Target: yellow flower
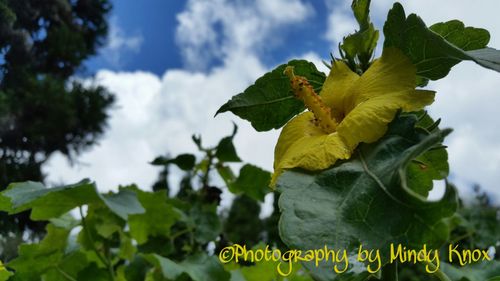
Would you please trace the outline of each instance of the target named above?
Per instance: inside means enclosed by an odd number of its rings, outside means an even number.
[[[278,140],[275,150],[274,174],[270,186],[274,186],[278,177],[285,169],[300,168],[313,171],[325,169],[333,165],[337,160],[350,158],[357,145],[362,142],[368,143],[375,142],[385,134],[388,125],[393,119],[398,110],[409,111],[417,111],[432,103],[434,99],[434,91],[415,90],[416,69],[406,56],[396,49],[386,49],[381,57],[373,62],[367,71],[361,76],[351,71],[343,61],[334,61],[330,73],[324,83],[320,96],[316,94],[305,78],[293,75],[293,69],[289,68],[284,72],[291,78],[292,88],[297,98],[301,99],[309,110],[295,117],[285,125]]]

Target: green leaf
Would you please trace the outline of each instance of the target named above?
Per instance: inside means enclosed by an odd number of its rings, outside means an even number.
[[[238,127],[234,124],[233,132],[231,136],[224,137],[219,143],[216,148],[216,152],[215,154],[219,161],[224,162],[241,162],[241,160],[237,154],[233,142],[234,136],[236,135]]]
[[[430,150],[417,157],[408,165],[406,173],[407,177],[407,184],[409,188],[424,197],[427,197],[429,193],[432,189],[434,180],[441,180],[448,176],[449,171],[448,156],[446,149],[442,147],[440,148]]]
[[[13,274],[13,273],[7,270],[1,261],[0,262],[0,281],[7,281]]]
[[[353,0],[351,7],[353,11],[355,17],[360,27],[360,30],[365,30],[369,28],[370,22],[369,14],[370,0]]]
[[[79,225],[80,225],[80,221],[74,218],[70,213],[67,213],[58,218],[54,218],[49,220],[53,225],[60,228],[64,228],[70,230]]]
[[[193,169],[195,165],[196,159],[195,155],[189,154],[180,154],[175,158],[171,159],[161,156],[154,159],[151,163],[152,165],[159,166],[163,166],[171,164],[174,164],[178,166],[181,170],[188,171]]]
[[[270,173],[256,166],[249,164],[245,164],[240,170],[239,176],[237,178],[233,183],[228,186],[230,191],[235,194],[244,194],[254,199],[259,201],[263,201],[266,194],[272,191],[269,186],[271,175]]]
[[[190,227],[194,229],[194,237],[196,241],[202,244],[207,243],[216,239],[219,235],[222,229],[222,226],[219,217],[216,212],[216,208],[211,205],[206,205],[196,204],[190,209],[189,214],[189,218]]]
[[[136,190],[140,202],[145,209],[145,213],[141,214],[130,215],[128,220],[130,229],[131,236],[136,240],[138,244],[142,244],[146,242],[149,236],[161,236],[168,237],[170,234],[170,229],[174,223],[178,220],[179,216],[172,206],[166,202],[167,194],[163,191],[155,192],[153,193]]]
[[[491,261],[485,261],[476,263],[462,267],[456,267],[451,265],[447,263],[443,263],[441,268],[444,273],[453,281],[498,281],[500,277],[500,261],[493,260]]]
[[[38,182],[26,182],[10,184],[7,189],[0,193],[0,210],[6,211],[10,214],[18,213],[32,208],[31,219],[36,220],[45,220],[59,217],[65,213],[79,206],[97,202],[102,202],[96,190],[95,184],[86,179],[76,184],[52,188],[48,189]]]
[[[429,27],[429,29],[440,35],[447,41],[457,47],[465,51],[475,50],[484,48],[488,44],[490,39],[490,35],[488,31],[482,28],[466,27],[461,21],[457,20],[450,20],[452,21],[437,23]]]
[[[445,179],[449,173],[448,155],[445,146],[440,144],[412,160],[408,165],[406,173],[407,177],[407,184],[410,189],[426,198],[433,187],[433,181]],[[416,127],[428,132],[435,132],[439,130],[438,126],[441,120],[434,121],[424,110],[416,113],[408,113],[417,116],[418,120]]]
[[[83,270],[79,272],[77,280],[82,280],[103,281],[110,281],[110,277],[108,272],[106,269],[102,268],[98,268],[96,264],[92,263]]]
[[[410,248],[419,249],[424,243],[429,248],[437,249],[448,239],[450,230],[444,218],[454,215],[457,205],[457,193],[449,185],[442,200],[430,202],[409,189],[405,183],[406,178],[405,171],[409,162],[441,141],[449,131],[438,131],[429,135],[421,130],[415,130],[416,116],[400,116],[390,124],[387,134],[376,143],[360,145],[351,160],[340,162],[331,168],[317,174],[310,174],[297,171],[286,172],[278,179],[278,188],[281,193],[279,204],[282,213],[279,225],[280,235],[283,241],[292,249],[319,249],[326,245],[331,249],[346,249],[349,255],[356,259],[358,248],[360,244],[366,249],[379,249],[384,263],[388,262],[390,243],[402,244]],[[321,264],[319,268],[307,263],[305,264],[319,280],[329,280],[333,278],[331,263]],[[365,266],[354,263],[360,273]]]
[[[144,256],[147,260],[160,269],[164,277],[174,281],[183,274],[187,274],[193,281],[227,281],[230,277],[230,273],[226,272],[216,257],[200,253],[189,257],[185,260],[179,263],[177,263],[167,258],[155,254]]]
[[[285,64],[281,65],[272,71],[265,74],[243,92],[235,96],[220,108],[217,112],[217,114],[229,111],[246,120],[250,121],[253,127],[258,131],[267,131],[273,129],[278,129],[288,122],[294,116],[303,111],[305,107],[302,102],[296,99],[291,89],[289,78],[282,73],[287,66],[293,66],[295,74],[306,77],[318,94],[325,79],[325,74],[317,70],[313,63],[302,60],[293,60]]]
[[[96,247],[103,245],[109,241],[117,241],[119,237],[118,235],[126,225],[126,222],[103,204],[91,204],[88,209],[85,218],[85,227],[79,232],[78,239],[79,244],[86,250],[92,250]]]
[[[395,3],[393,7],[389,12],[384,28],[385,39],[384,48],[395,47],[403,51],[417,67],[417,75],[423,78],[433,80],[437,80],[445,77],[453,66],[464,60],[471,60],[487,68],[500,71],[500,51],[489,48],[484,49],[489,41],[489,35],[488,31],[478,28],[466,27],[460,22],[455,20],[444,23],[440,23],[428,28],[419,16],[412,14],[407,17],[401,4]]]
[[[8,266],[16,271],[16,277],[20,280],[39,280],[40,276],[48,270],[58,266],[63,257],[67,243],[69,232],[67,229],[55,227],[54,225],[48,224],[46,228],[47,230],[47,234],[43,240],[38,244],[24,244],[19,247],[19,256],[15,259],[8,263]]]
[[[120,189],[118,193],[112,193],[101,195],[99,194],[100,197],[109,209],[124,220],[128,220],[127,219],[129,215],[137,214],[141,214],[145,213],[145,209],[141,205],[139,201],[135,192],[130,190]]]
[[[227,186],[229,187],[235,181],[236,177],[230,167],[222,164],[219,164],[215,166],[218,173],[226,185]]]
[[[498,50],[491,48],[485,48],[476,50],[466,52],[474,61],[482,66],[493,70],[500,71],[500,50]]]
[[[357,73],[362,73],[367,70],[379,37],[379,31],[375,29],[374,25],[371,23],[369,15],[370,0],[354,0],[351,7],[355,17],[358,22],[360,29],[344,38],[343,42],[340,46],[342,56],[347,62],[350,68]]]
[[[6,211],[10,214],[18,213],[26,210],[31,209],[31,219],[36,220],[46,220],[60,217],[64,214],[77,207],[88,204],[96,204],[103,203],[115,213],[119,216],[126,220],[127,216],[131,214],[144,212],[133,192],[129,191],[124,191],[117,194],[111,194],[102,195],[97,192],[95,184],[87,180],[83,180],[75,184],[52,188],[46,188],[43,184],[36,182],[26,182],[10,184],[7,189],[0,193],[0,210]]]
[[[65,256],[57,266],[56,268],[51,268],[43,275],[42,280],[59,281],[69,281],[68,277],[75,279],[78,275],[79,272],[89,265],[85,254],[79,251],[73,252]]]

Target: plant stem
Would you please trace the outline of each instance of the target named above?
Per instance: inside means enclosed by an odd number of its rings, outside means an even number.
[[[207,152],[207,168],[205,173],[202,178],[202,187],[204,188],[208,188],[209,182],[209,177],[211,169],[213,164],[213,160],[214,156],[212,151],[210,150],[208,151]]]

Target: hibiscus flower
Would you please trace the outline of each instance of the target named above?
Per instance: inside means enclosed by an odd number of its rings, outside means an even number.
[[[407,112],[420,110],[433,102],[435,91],[416,90],[416,68],[400,50],[391,48],[384,51],[381,57],[374,61],[370,67],[361,76],[352,71],[343,61],[333,61],[329,75],[323,85],[320,95],[317,95],[304,77],[294,75],[293,68],[287,67],[285,74],[289,76],[295,96],[303,101],[308,110],[291,119],[283,128],[275,148],[274,174],[270,186],[274,186],[279,175],[286,169],[301,168],[312,171],[322,170],[334,165],[337,160],[350,158],[358,144],[375,142],[386,133],[388,124],[393,120],[398,110]]]

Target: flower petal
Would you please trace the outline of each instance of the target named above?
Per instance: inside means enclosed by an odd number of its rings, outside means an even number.
[[[353,93],[350,93],[356,96],[355,105],[366,100],[366,99],[396,92],[406,91],[415,89],[416,85],[416,68],[406,56],[398,49],[393,48],[385,49],[381,57],[373,62],[373,63],[357,82],[355,86],[352,89]]]
[[[338,121],[342,120],[346,113],[345,111],[346,103],[350,103],[351,97],[350,90],[357,80],[359,80],[360,76],[352,71],[350,69],[343,61],[334,61],[329,74],[322,87],[320,95],[325,104],[332,109],[332,116]]]
[[[387,130],[387,126],[393,119],[397,111],[401,109],[404,111],[417,111],[433,102],[435,93],[433,91],[412,90],[388,93],[371,98],[357,105],[344,119],[339,125],[337,129],[338,134],[346,141],[347,146],[353,149],[361,142],[371,143],[377,140],[383,136]]]
[[[314,123],[314,115],[310,112],[305,112],[292,119],[283,129],[278,140],[275,150],[274,174],[270,186],[274,186],[276,180],[283,170],[300,167],[309,170],[319,170],[328,168],[332,165],[339,159],[345,159],[349,158],[352,152],[345,144],[343,139],[336,133],[326,134],[318,127]]]

